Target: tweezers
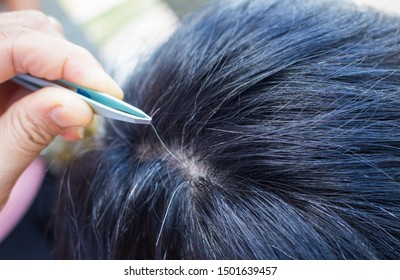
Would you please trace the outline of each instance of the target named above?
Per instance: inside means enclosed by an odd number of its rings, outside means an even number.
[[[32,76],[28,74],[20,74],[11,79],[28,90],[33,91],[46,87],[54,87],[66,89],[70,92],[78,96],[90,105],[94,112],[95,113],[104,117],[137,124],[151,124],[152,118],[139,109],[127,103],[107,94],[89,89],[81,86],[61,79],[56,81],[50,81]]]

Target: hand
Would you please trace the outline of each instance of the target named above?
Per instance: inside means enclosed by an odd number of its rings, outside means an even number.
[[[83,133],[83,128],[91,122],[93,115],[92,111],[88,105],[78,97],[67,93],[63,89],[47,88],[28,94],[7,80],[19,73],[29,73],[35,76],[50,80],[63,79],[122,98],[122,91],[118,86],[105,72],[88,51],[65,40],[62,34],[60,25],[54,20],[39,12],[29,11],[23,12],[10,12],[0,14],[0,161],[0,209],[4,206],[13,186],[18,178],[25,169],[44,148],[58,135],[68,140],[74,141],[80,139]]]

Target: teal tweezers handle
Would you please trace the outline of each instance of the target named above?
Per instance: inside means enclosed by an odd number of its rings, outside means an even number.
[[[127,103],[107,94],[92,90],[64,80],[50,81],[42,79],[26,74],[20,74],[13,78],[13,81],[23,86],[29,90],[34,91],[44,87],[57,87],[66,89],[80,97],[90,105],[96,114],[109,118],[139,124],[151,124],[152,118],[139,109]]]

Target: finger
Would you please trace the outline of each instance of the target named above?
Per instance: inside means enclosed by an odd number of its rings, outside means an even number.
[[[107,93],[119,98],[123,98],[123,93],[121,89],[102,68],[93,56],[86,50],[63,39],[54,37],[38,31],[18,26],[7,26],[7,28],[0,29],[0,62],[0,83],[9,79],[18,73],[29,73],[38,77],[54,80],[62,78],[69,81],[91,89]]]
[[[39,11],[31,10],[26,10],[22,11],[6,12],[0,14],[0,28],[2,29],[11,27],[18,28],[24,28],[39,31],[53,36],[60,37],[64,37],[63,35],[62,28],[60,28],[61,24],[54,18],[50,17]]]
[[[60,22],[55,18],[51,16],[47,16],[48,20],[59,33],[62,34],[64,33],[64,30]]]
[[[93,117],[92,111],[88,105],[78,97],[70,94],[62,89],[46,88],[26,96],[11,106],[0,118],[0,179],[1,183],[0,188],[0,204],[6,200],[11,189],[17,179],[22,172],[45,147],[53,140],[55,136],[60,135],[69,140],[74,141],[83,137],[83,128],[91,122]]]

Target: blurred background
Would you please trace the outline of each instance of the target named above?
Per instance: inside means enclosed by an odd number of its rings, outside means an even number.
[[[148,0],[144,1],[132,0],[87,0],[83,1],[77,0],[60,0],[56,1],[42,0],[42,9],[60,20],[64,26],[67,38],[74,42],[87,48],[92,51],[109,71],[113,70],[113,75],[117,82],[121,82],[128,69],[132,69],[132,64],[140,56],[150,52],[155,47],[166,39],[178,26],[180,18],[202,6],[207,0]]]
[[[14,0],[0,0],[0,10],[38,9],[60,21],[63,26],[66,37],[71,41],[86,48],[94,54],[117,82],[122,83],[140,56],[146,55],[166,39],[179,25],[180,20],[186,15],[194,11],[205,4],[208,0],[148,0],[144,1],[134,0]],[[40,192],[36,198],[27,214],[14,230],[0,245],[0,259],[53,259],[52,242],[53,238],[49,223],[51,216],[52,200],[57,179],[57,172],[68,157],[70,153],[77,145],[72,145],[57,139],[46,152],[50,172],[46,176]],[[361,5],[372,6],[392,14],[400,14],[400,0],[349,0]],[[97,121],[85,132],[87,136],[93,135],[97,128]]]

